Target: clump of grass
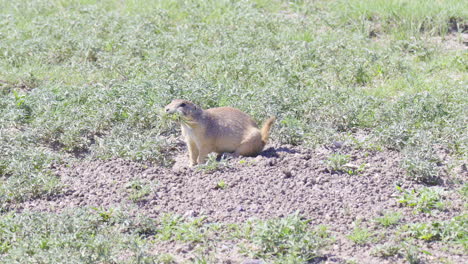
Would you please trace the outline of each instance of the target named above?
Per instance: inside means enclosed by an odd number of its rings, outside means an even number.
[[[247,237],[252,243],[251,247],[245,249],[246,252],[256,258],[270,259],[274,259],[281,263],[304,263],[318,256],[318,250],[325,245],[328,241],[329,234],[322,228],[316,231],[311,230],[307,223],[308,221],[302,220],[297,214],[279,219],[269,220],[256,222],[252,227],[251,235]]]
[[[420,251],[418,247],[417,246],[406,243],[403,248],[404,252],[404,256],[408,263],[413,264],[418,264],[422,263],[421,260],[420,255]]]
[[[385,227],[389,227],[393,225],[397,225],[402,217],[402,214],[399,212],[387,212],[381,217],[379,217],[375,218],[375,222],[376,221],[381,225]]]
[[[404,154],[404,159],[402,160],[401,167],[406,170],[406,174],[408,178],[417,182],[420,182],[428,184],[436,184],[440,181],[439,179],[440,169],[438,165],[439,160],[432,152],[432,151],[426,148],[413,148],[406,148]]]
[[[141,162],[148,162],[165,166],[171,166],[174,162],[171,151],[174,143],[169,141],[158,133],[151,130],[147,130],[139,132],[134,131],[126,125],[117,125],[108,132],[106,137],[97,137],[94,144],[90,146],[90,157],[104,159],[109,159],[114,157],[118,157]]]
[[[398,198],[398,202],[406,206],[414,208],[416,212],[423,212],[428,213],[435,209],[441,210],[446,206],[442,200],[444,191],[440,188],[436,187],[429,188],[425,187],[418,190],[414,190],[409,191],[397,186],[397,190],[403,194]]]
[[[207,159],[205,163],[204,164],[200,164],[195,168],[198,170],[205,171],[203,172],[210,173],[219,170],[220,170],[229,166],[228,159],[229,158],[224,157],[223,155],[219,161],[218,160],[218,155],[214,153],[210,153],[212,154],[209,154]]]
[[[128,190],[129,195],[129,199],[133,201],[134,202],[138,202],[144,200],[146,196],[148,196],[152,191],[153,187],[151,183],[139,180],[134,180],[125,185]]]
[[[204,218],[186,219],[183,217],[171,214],[165,214],[160,218],[158,230],[157,237],[162,240],[169,240],[187,242],[194,242],[196,243],[205,241],[208,235],[208,231],[209,227],[203,224]]]
[[[165,120],[179,124],[186,124],[188,123],[188,119],[180,113],[179,112],[175,112],[171,114],[162,113],[161,115],[163,120]]]
[[[279,122],[279,126],[275,129],[279,131],[278,135],[278,139],[287,144],[295,145],[299,145],[303,142],[307,132],[305,131],[304,124],[299,120],[290,116],[286,116]]]
[[[402,255],[402,251],[403,251],[402,245],[399,244],[394,242],[389,242],[384,244],[375,246],[372,250],[370,254],[374,256],[381,257],[385,258],[394,256],[398,256]]]
[[[356,223],[354,228],[351,233],[347,236],[347,238],[356,244],[361,245],[363,245],[369,243],[373,239],[373,235],[371,231],[366,228],[360,226],[360,223]]]
[[[348,155],[337,153],[333,154],[332,154],[327,158],[326,162],[327,166],[330,171],[339,172],[341,172],[345,170],[346,169],[344,165],[348,163],[350,160],[350,156]]]
[[[46,148],[42,147],[34,142],[29,142],[29,137],[10,131],[6,132],[0,128],[0,159],[0,207],[7,208],[9,204],[51,195],[59,193],[62,188],[60,181],[54,174],[50,167],[53,163],[59,163],[63,161],[63,157]]]
[[[461,244],[465,249],[468,249],[468,214],[463,214],[453,218],[452,220],[446,221],[436,221],[429,223],[416,223],[407,225],[403,229],[407,235],[419,239],[429,241],[439,240],[448,241],[452,241],[456,243]]]

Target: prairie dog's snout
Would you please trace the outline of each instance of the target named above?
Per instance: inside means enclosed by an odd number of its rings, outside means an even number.
[[[209,153],[214,152],[220,153],[229,152],[233,153],[233,155],[254,156],[261,152],[266,143],[269,136],[269,131],[275,119],[274,117],[269,118],[260,130],[256,124],[248,115],[237,109],[229,107],[221,107],[204,110],[188,100],[176,99],[165,107],[165,112],[169,114],[178,113],[184,116],[185,122],[181,122],[181,129],[189,150],[190,162],[190,166],[203,163]]]
[[[172,114],[178,111],[179,110],[180,113],[181,111],[180,112],[179,108],[182,108],[186,106],[186,104],[185,103],[181,103],[179,104],[171,104],[165,107],[165,109],[166,113],[171,114]]]
[[[197,110],[197,106],[191,102],[184,100],[179,99],[172,101],[170,104],[165,107],[165,112],[169,114],[173,114],[176,113],[176,112],[185,116],[189,116],[194,114]]]

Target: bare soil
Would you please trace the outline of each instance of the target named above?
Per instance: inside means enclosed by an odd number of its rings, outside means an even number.
[[[112,207],[127,204],[135,204],[138,212],[155,218],[164,213],[174,213],[189,217],[206,216],[208,222],[226,222],[241,223],[253,218],[265,219],[284,216],[298,212],[304,217],[311,220],[311,225],[326,224],[337,241],[324,251],[323,263],[341,263],[352,258],[360,263],[405,263],[404,258],[398,257],[383,259],[371,255],[370,251],[375,245],[389,241],[392,230],[379,227],[373,219],[389,211],[399,211],[403,213],[402,223],[424,222],[450,219],[464,211],[463,202],[448,195],[444,198],[453,202],[443,211],[435,211],[430,214],[415,214],[412,208],[402,207],[395,198],[400,195],[395,186],[400,186],[405,189],[422,187],[406,178],[399,165],[401,158],[399,153],[390,151],[353,150],[338,143],[331,146],[312,149],[289,146],[272,145],[255,158],[242,157],[229,160],[226,165],[212,172],[186,167],[188,160],[184,152],[177,153],[175,165],[171,168],[145,165],[121,159],[86,161],[59,167],[55,170],[65,187],[61,194],[41,200],[32,200],[16,205],[16,210],[31,210],[56,212],[75,207]],[[465,256],[446,250],[440,242],[424,242],[421,246],[433,254],[424,257],[428,264],[445,257],[455,263],[462,263]],[[361,172],[351,173],[330,171],[325,161],[332,153],[350,154],[349,169],[363,168]],[[374,241],[364,246],[355,245],[345,237],[353,230],[356,220],[376,234]],[[149,187],[148,195],[138,199],[132,196],[134,182]],[[237,263],[248,260],[240,258],[231,244],[228,251],[238,256],[226,262],[226,252],[222,253],[224,263]],[[454,188],[449,178],[444,178],[441,186],[448,190]],[[182,259],[190,255],[190,250],[181,250],[175,253]],[[176,247],[162,244],[158,251]],[[224,189],[218,185],[223,182]]]

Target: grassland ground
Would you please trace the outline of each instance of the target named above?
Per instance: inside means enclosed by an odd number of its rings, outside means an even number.
[[[461,263],[467,256],[467,207],[468,11],[464,0],[425,1],[421,0],[251,1],[180,1],[56,0],[0,1],[0,262],[139,263],[230,263],[321,263]],[[187,169],[179,128],[160,110],[174,98],[190,99],[202,107],[236,106],[259,122],[274,114],[279,119],[272,130],[270,146],[258,157],[216,161],[215,157],[195,169]]]
[[[121,159],[106,161],[92,161],[58,168],[57,173],[65,187],[60,194],[42,199],[37,199],[15,205],[14,211],[61,213],[80,208],[98,208],[102,210],[119,209],[132,216],[138,215],[152,219],[165,218],[169,213],[180,217],[179,221],[200,221],[200,226],[218,223],[237,225],[250,221],[276,219],[298,214],[312,226],[322,226],[335,241],[322,248],[317,255],[331,263],[339,263],[352,258],[367,263],[395,263],[404,261],[401,249],[385,260],[372,254],[372,249],[390,243],[403,247],[399,241],[405,239],[409,231],[402,231],[404,224],[434,222],[446,222],[462,214],[464,210],[462,195],[441,194],[437,202],[450,203],[431,212],[415,213],[415,208],[409,206],[405,208],[401,202],[402,190],[419,190],[425,186],[404,178],[404,172],[399,165],[401,157],[397,152],[355,151],[344,146],[338,147],[334,145],[313,150],[281,145],[277,145],[269,148],[256,158],[239,158],[217,163],[215,168],[193,169],[186,167],[188,160],[184,152],[179,155],[173,168],[152,167]],[[234,241],[213,238],[215,245],[203,252],[213,263],[242,263],[249,258]],[[205,246],[202,241],[193,241],[189,249],[179,249],[187,246],[182,242],[188,234],[181,234],[180,241],[165,241],[152,247],[155,252],[172,254],[180,260],[188,261],[197,257],[196,249]],[[462,262],[464,258],[461,248],[451,250],[444,250],[445,243],[435,242],[429,246],[424,243],[415,243],[419,248],[432,254],[422,259],[430,260],[450,259],[455,262]],[[326,161],[334,152],[349,156],[349,160],[338,170],[331,170]],[[369,230],[369,235],[359,246],[347,237],[356,225]],[[400,216],[394,227],[384,228],[375,220],[389,212],[401,212]],[[440,190],[449,190],[454,187],[452,182],[441,183]],[[217,252],[224,247],[225,252]],[[108,217],[115,217],[112,212]]]

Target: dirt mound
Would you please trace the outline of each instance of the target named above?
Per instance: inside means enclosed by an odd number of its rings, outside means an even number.
[[[288,215],[297,212],[311,220],[311,224],[325,224],[333,231],[343,235],[334,246],[334,252],[347,252],[352,256],[369,256],[365,248],[356,248],[343,237],[353,229],[355,220],[367,222],[387,211],[396,209],[399,205],[394,197],[399,195],[395,187],[397,185],[407,188],[418,187],[412,182],[405,180],[399,165],[400,157],[398,153],[388,151],[382,152],[362,151],[343,148],[339,144],[328,148],[324,147],[314,150],[288,146],[278,146],[270,147],[255,158],[247,158],[243,157],[229,160],[225,165],[212,172],[201,169],[192,169],[185,166],[188,162],[185,153],[179,153],[173,168],[151,167],[121,159],[85,162],[57,168],[57,174],[66,187],[63,193],[47,200],[32,200],[19,205],[19,209],[50,211],[60,211],[67,208],[90,206],[97,207],[110,207],[131,203],[136,204],[139,211],[153,218],[168,212],[191,217],[206,216],[208,221],[221,222],[243,222],[250,218],[259,218],[263,219]],[[347,173],[329,171],[326,161],[334,152],[348,155]],[[433,215],[405,213],[403,222],[429,220]],[[437,215],[437,220],[449,219],[460,212],[453,210]],[[398,208],[397,210],[411,212],[411,208]]]
[[[141,164],[119,159],[107,161],[90,161],[59,168],[56,172],[66,187],[63,193],[47,201],[35,200],[22,204],[23,208],[52,211],[73,207],[92,206],[110,206],[123,203],[137,203],[140,209],[152,217],[167,212],[190,216],[207,216],[210,221],[237,222],[252,218],[264,218],[279,217],[298,212],[318,223],[333,221],[339,224],[350,224],[358,217],[364,218],[377,215],[381,210],[395,206],[392,196],[395,192],[394,184],[411,184],[402,181],[398,154],[390,152],[349,152],[351,167],[361,166],[363,171],[354,175],[331,172],[325,163],[329,155],[338,150],[336,148],[311,150],[291,147],[278,147],[271,147],[255,158],[240,158],[229,160],[226,165],[212,172],[207,169],[192,169],[185,166],[188,162],[185,153],[180,153],[173,168],[147,167]],[[143,193],[146,187],[147,195]],[[142,193],[139,198],[138,191]]]

